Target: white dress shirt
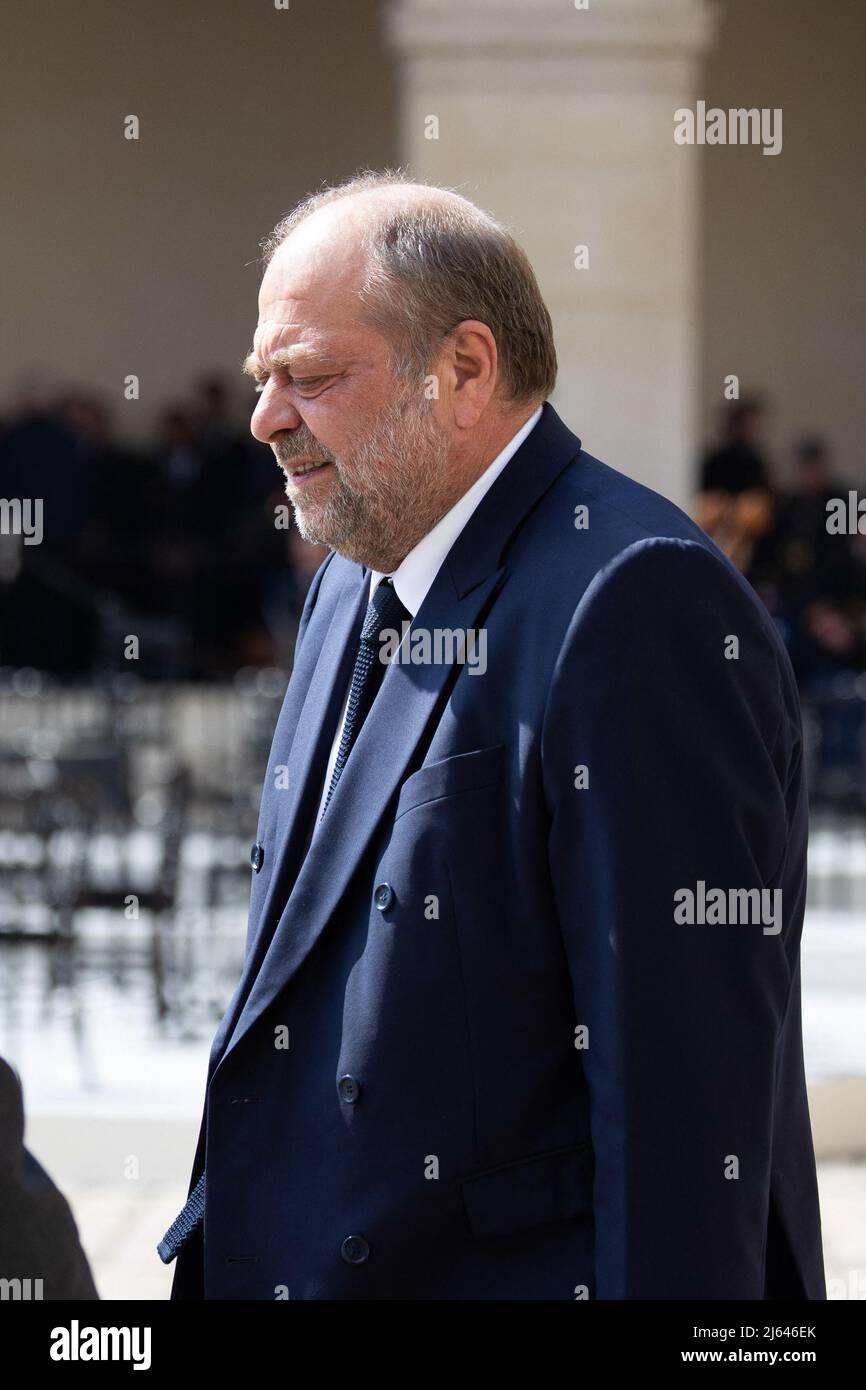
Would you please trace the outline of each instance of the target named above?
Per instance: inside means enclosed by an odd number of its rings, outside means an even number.
[[[517,432],[491,463],[454,505],[405,557],[391,576],[394,589],[412,619],[416,616],[448,553],[487,491],[538,422],[542,413],[540,406]],[[341,739],[351,686],[351,680],[344,699],[325,774],[314,833],[320,821]],[[370,570],[370,600],[385,574]]]

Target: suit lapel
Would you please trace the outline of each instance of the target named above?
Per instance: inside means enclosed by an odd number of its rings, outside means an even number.
[[[336,919],[338,905],[415,757],[437,707],[444,704],[461,668],[443,664],[390,666],[300,868],[287,901],[277,895],[287,887],[286,867],[298,861],[299,843],[317,809],[326,756],[351,671],[368,593],[368,572],[353,567],[343,586],[302,711],[290,761],[291,790],[279,831],[286,839],[279,872],[275,872],[254,946],[248,955],[243,978],[211,1053],[213,1064],[227,1036],[226,1057],[299,968],[328,924]],[[487,492],[448,555],[412,624],[416,629],[465,629],[482,627],[505,576],[504,552],[516,527],[580,449],[580,442],[546,403],[539,423]],[[267,926],[284,901],[274,935],[268,941]]]
[[[352,670],[359,635],[368,600],[369,570],[351,564],[332,606],[330,622],[317,653],[309,648],[309,639],[316,635],[313,623],[301,653],[305,662],[308,651],[314,664],[293,733],[284,723],[292,724],[291,712],[284,707],[274,735],[263,800],[274,808],[273,852],[277,856],[255,934],[248,943],[241,979],[212,1042],[210,1057],[213,1069],[261,965],[275,921],[279,918],[316,814],[330,746]],[[287,785],[278,787],[278,775]]]
[[[330,624],[323,640],[297,723],[288,758],[282,765],[288,767],[287,786],[277,790],[276,779],[279,760],[272,761],[267,772],[271,779],[270,796],[275,799],[274,852],[278,857],[270,882],[256,943],[265,925],[273,922],[272,909],[276,895],[284,891],[302,857],[318,805],[328,755],[345,693],[351,678],[361,628],[368,601],[370,571],[352,564],[335,604]]]

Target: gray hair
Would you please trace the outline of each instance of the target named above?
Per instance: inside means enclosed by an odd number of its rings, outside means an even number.
[[[443,339],[460,321],[472,319],[484,322],[495,336],[505,399],[518,404],[547,399],[555,386],[557,363],[550,317],[526,253],[503,225],[463,196],[434,185],[418,185],[403,170],[368,171],[304,197],[261,244],[265,267],[296,226],[321,208],[340,199],[390,187],[427,188],[437,196],[376,204],[363,238],[367,266],[359,294],[365,319],[389,340],[395,372],[412,381],[425,375],[436,357]]]

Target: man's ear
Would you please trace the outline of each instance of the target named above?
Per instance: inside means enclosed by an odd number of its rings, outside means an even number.
[[[488,325],[476,320],[464,320],[448,334],[445,359],[454,423],[461,428],[470,428],[475,425],[487,406],[495,390],[498,378],[498,354],[494,336]]]

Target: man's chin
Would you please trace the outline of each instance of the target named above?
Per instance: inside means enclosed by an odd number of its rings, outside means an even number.
[[[295,523],[299,534],[303,540],[312,544],[326,545],[333,548],[331,540],[325,533],[328,528],[323,526],[320,512],[314,515],[311,511],[301,509],[293,498],[289,498],[293,506]]]
[[[312,544],[325,546],[349,558],[354,558],[347,553],[351,546],[344,546],[344,536],[337,533],[335,528],[329,524],[321,509],[306,508],[302,510],[292,498],[296,528],[302,540]]]
[[[381,570],[386,574],[393,566],[375,557],[371,558],[371,549],[369,545],[350,537],[341,532],[337,534],[332,528],[313,525],[301,518],[296,511],[296,523],[299,534],[303,540],[314,544],[326,546],[348,561]]]

